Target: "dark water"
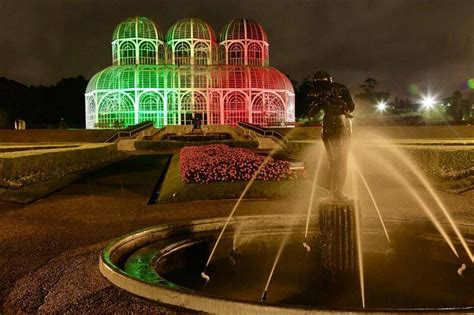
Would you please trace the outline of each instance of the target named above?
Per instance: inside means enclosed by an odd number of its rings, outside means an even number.
[[[474,305],[474,276],[473,267],[470,263],[461,277],[457,272],[461,262],[456,260],[444,261],[433,259],[424,251],[412,250],[399,254],[395,252],[379,253],[364,253],[365,286],[366,306],[370,308],[435,308],[468,307]],[[211,280],[207,283],[199,276],[208,257],[211,243],[204,242],[180,250],[161,260],[156,267],[157,272],[165,279],[178,285],[198,291],[208,295],[224,298],[248,301],[259,301],[277,252],[277,247],[254,250],[240,253],[237,251],[233,257],[235,262],[227,255],[220,254],[212,263],[207,270]],[[335,308],[361,308],[360,286],[358,276],[330,282],[321,271],[317,245],[313,243],[311,252],[306,252],[301,243],[290,243],[285,247],[269,288],[266,303],[301,305]]]

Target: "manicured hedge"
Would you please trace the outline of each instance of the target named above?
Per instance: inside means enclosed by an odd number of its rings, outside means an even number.
[[[450,180],[463,178],[469,176],[474,175],[474,144],[467,140],[463,143],[459,140],[428,140],[418,139],[408,140],[399,140],[400,143],[388,144],[364,144],[364,150],[372,156],[380,156],[387,159],[393,163],[401,170],[406,172],[410,172],[406,166],[391,150],[401,150],[407,154],[409,159],[413,160],[423,173],[431,177]],[[292,141],[283,153],[290,156],[300,156],[311,147],[315,143]],[[322,145],[320,149],[324,150]]]
[[[36,143],[41,142],[50,144],[56,142],[76,142],[99,143],[103,142],[113,135],[117,131],[112,130],[72,129],[62,130],[64,129],[28,129],[24,130],[0,129],[0,143]]]
[[[232,140],[232,138],[229,134],[225,133],[213,133],[215,134],[197,135],[185,135],[169,134],[164,137],[163,140],[184,141],[197,141],[201,142],[205,141],[209,142],[210,141],[215,141]]]
[[[208,141],[186,141],[164,140],[156,141],[148,140],[144,140],[135,142],[135,148],[139,150],[158,150],[177,149],[189,146],[200,146],[214,144],[223,144],[227,145],[231,147],[252,148],[258,148],[258,141],[242,140],[230,140]]]
[[[206,183],[218,181],[248,181],[253,177],[259,167],[264,163],[265,157],[254,153],[248,149],[238,148],[232,148],[226,145],[220,144],[200,146],[192,146],[181,149],[180,154],[180,173],[183,180],[188,183]],[[287,161],[277,160],[270,158],[263,166],[257,175],[257,179],[262,180],[278,180],[295,179],[307,176],[305,171],[295,171],[290,169],[290,163]]]
[[[7,188],[20,188],[31,183],[42,181],[63,176],[68,173],[90,168],[108,161],[114,160],[118,157],[116,148],[116,144],[83,144],[77,147],[53,149],[46,149],[0,153],[0,187]]]
[[[403,160],[397,153],[397,151],[404,155],[411,161],[426,175],[435,179],[454,180],[466,177],[474,174],[474,146],[464,145],[459,146],[441,145],[365,145],[362,149],[368,155],[389,162],[401,172],[408,174],[413,173]],[[362,160],[358,162],[366,165],[366,167],[371,168],[370,161],[364,161]]]
[[[425,174],[434,177],[448,179],[459,179],[470,175],[474,175],[474,146],[405,146],[403,147],[416,162]]]

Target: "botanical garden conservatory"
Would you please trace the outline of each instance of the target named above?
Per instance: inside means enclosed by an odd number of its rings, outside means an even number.
[[[200,118],[203,124],[225,124],[234,125],[241,121],[266,126],[280,126],[294,123],[294,93],[292,85],[288,78],[276,69],[269,66],[269,45],[267,36],[262,26],[250,19],[236,19],[224,26],[218,42],[211,26],[200,19],[190,18],[180,20],[170,27],[165,38],[157,25],[146,17],[134,17],[125,20],[118,25],[113,33],[112,46],[113,65],[99,72],[90,80],[85,94],[86,112],[86,128],[109,128],[118,123],[126,126],[145,121],[154,121],[157,128],[164,125],[191,124],[194,118]]]

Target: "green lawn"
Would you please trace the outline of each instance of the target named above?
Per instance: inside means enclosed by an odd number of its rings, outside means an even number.
[[[158,200],[160,202],[171,202],[201,200],[226,199],[238,199],[248,182],[238,181],[240,182],[216,182],[205,184],[187,184],[182,181],[179,170],[179,154],[175,154],[172,159],[164,181],[161,187],[160,194]],[[274,199],[297,195],[303,193],[309,184],[309,180],[286,180],[284,181],[255,181],[246,194],[245,199]]]

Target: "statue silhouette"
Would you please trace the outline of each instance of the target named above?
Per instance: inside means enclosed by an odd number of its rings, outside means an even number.
[[[352,131],[351,114],[355,107],[349,91],[344,85],[333,82],[331,75],[325,71],[318,71],[314,76],[312,88],[309,90],[308,95],[310,102],[310,113],[313,115],[322,110],[324,112],[322,137],[328,157],[329,163],[330,185],[331,197],[341,200],[349,198],[343,194],[342,189],[345,181],[347,170],[347,161],[349,150]]]

